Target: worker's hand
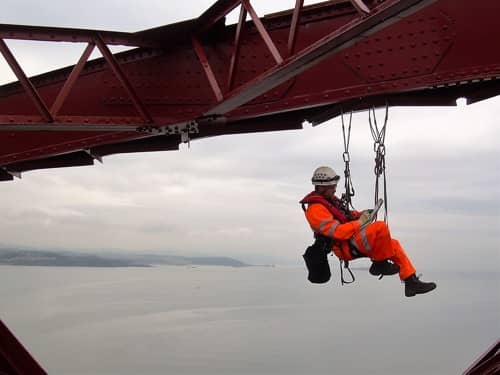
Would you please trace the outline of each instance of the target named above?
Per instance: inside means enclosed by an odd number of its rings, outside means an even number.
[[[364,210],[362,214],[358,220],[358,221],[360,224],[360,226],[362,226],[366,223],[370,221],[370,211],[372,210]]]
[[[362,211],[360,211],[352,210],[349,215],[348,220],[350,221],[354,221],[358,220],[362,213]]]

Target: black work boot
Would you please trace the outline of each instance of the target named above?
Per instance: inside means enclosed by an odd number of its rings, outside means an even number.
[[[418,277],[414,274],[404,280],[405,284],[405,296],[408,297],[414,296],[417,294],[423,294],[431,291],[435,289],[437,285],[433,282],[424,282],[420,281]]]
[[[393,275],[398,273],[400,269],[401,268],[397,265],[388,261],[389,260],[384,260],[382,261],[373,261],[371,266],[369,270],[369,273],[375,276],[379,276],[380,275],[384,276],[389,275]]]

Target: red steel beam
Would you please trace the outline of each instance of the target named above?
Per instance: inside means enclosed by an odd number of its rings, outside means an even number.
[[[8,328],[0,319],[0,374],[17,375],[47,375],[47,373],[37,362]]]
[[[13,39],[39,41],[77,42],[92,43],[96,35],[100,35],[101,39],[108,45],[118,45],[140,47],[153,47],[155,48],[162,47],[162,43],[137,36],[133,33],[86,29],[49,27],[22,25],[0,24],[0,39]]]
[[[88,61],[53,124],[45,122],[31,106],[30,99],[18,82],[0,86],[0,166],[10,171],[28,170],[23,161],[38,159],[40,168],[53,155],[67,154],[102,145],[128,142],[143,137],[167,134],[179,123],[184,132],[187,123],[197,124],[199,132],[188,130],[193,137],[255,131],[272,130],[271,116],[283,114],[317,123],[337,116],[341,110],[360,110],[375,105],[453,105],[456,97],[467,97],[470,103],[500,94],[500,53],[487,43],[488,37],[498,36],[494,15],[497,0],[479,0],[472,5],[467,0],[461,0],[462,7],[456,7],[454,0],[439,0],[426,9],[411,15],[403,10],[390,21],[390,16],[372,21],[380,12],[397,1],[363,0],[373,8],[373,14],[365,17],[353,8],[351,1],[335,1],[303,7],[297,26],[296,55],[288,57],[280,66],[276,64],[252,21],[244,23],[245,32],[240,35],[240,54],[235,64],[233,80],[242,86],[225,93],[237,25],[223,26],[221,22],[197,39],[203,47],[214,81],[224,85],[222,92],[228,101],[249,89],[247,97],[236,98],[244,104],[207,117],[203,115],[219,105],[191,41],[196,20],[159,28],[147,35],[155,40],[174,41],[175,48],[165,42],[166,49],[137,49],[116,54],[116,60],[125,76],[133,78],[134,88],[153,118],[153,123],[144,124],[144,120],[134,112],[134,106],[119,84],[115,86],[113,74],[104,59]],[[30,79],[43,100],[49,103],[55,98],[71,74],[71,68],[62,68]],[[286,54],[294,9],[264,17],[262,21],[274,41]],[[337,30],[339,53],[320,45]],[[287,74],[295,80],[276,86],[275,74]],[[352,29],[358,22],[374,26],[365,33],[358,29],[356,35]],[[300,124],[288,120],[280,125],[282,130]],[[264,93],[253,100],[252,84]],[[298,74],[290,68],[302,69],[296,58],[309,67]],[[344,50],[342,42],[349,43],[349,38],[354,38],[350,47]],[[140,145],[146,152],[150,146],[146,141]],[[241,120],[249,120],[244,127],[238,127]],[[331,57],[322,60],[322,54],[331,53]],[[34,136],[29,131],[42,130]],[[0,170],[0,180],[6,177]],[[378,30],[377,22],[384,22]]]
[[[500,373],[500,338],[484,353],[472,364],[464,371],[462,375],[494,375]]]
[[[61,90],[58,95],[51,108],[51,112],[54,117],[57,115],[64,102],[69,94],[77,79],[83,69],[95,46],[95,43],[89,43],[85,49],[77,64],[76,64]]]
[[[27,77],[19,64],[4,41],[0,38],[0,51],[16,76],[20,82],[24,89],[35,105],[37,109],[40,113],[43,119],[47,122],[53,122],[53,118],[50,112],[45,104],[39,95],[37,91],[31,82]]]
[[[277,64],[283,63],[283,59],[262,22],[259,18],[251,4],[249,0],[242,0],[242,4],[246,9],[250,15],[258,31],[275,60]]]
[[[382,3],[371,15],[363,19],[356,19],[344,27],[335,31],[286,60],[283,64],[278,65],[265,72],[258,77],[230,93],[225,100],[206,112],[205,115],[217,115],[224,114],[246,103],[303,72],[313,66],[354,44],[358,41],[377,32],[382,30],[397,21],[396,17],[403,17],[408,16],[432,4],[438,0],[397,0]]]
[[[370,12],[370,10],[362,0],[350,0],[352,4],[358,12],[362,14],[363,15],[369,14]]]
[[[197,33],[200,33],[208,29],[214,25],[218,21],[224,17],[239,5],[241,4],[241,0],[219,0],[214,4],[199,17],[196,22],[197,24],[196,29],[195,27]]]
[[[241,44],[240,43],[241,35],[243,31],[245,22],[246,21],[247,11],[245,7],[241,5],[239,19],[235,35],[233,50],[231,58],[228,77],[227,85],[227,89],[229,92],[232,88],[235,74],[234,75],[235,69],[239,55],[240,49]]]
[[[212,70],[208,60],[201,45],[197,39],[193,36],[192,41],[196,53],[205,73],[211,87],[218,102],[222,101],[224,97],[221,90],[216,78]]]
[[[300,17],[301,11],[303,6],[304,0],[296,0],[296,4],[294,10],[291,23],[289,36],[288,43],[288,53],[290,57],[295,51],[295,47],[298,31],[298,24]]]
[[[151,116],[128,80],[126,76],[121,69],[118,63],[113,55],[100,36],[95,37],[95,43],[101,52],[104,58],[110,66],[111,69],[120,82],[127,92],[135,107],[144,121],[148,123],[153,121]]]

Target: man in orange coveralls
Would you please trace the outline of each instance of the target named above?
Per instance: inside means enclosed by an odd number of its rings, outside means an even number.
[[[323,166],[316,169],[313,174],[312,180],[315,190],[308,194],[301,202],[305,210],[305,216],[316,236],[320,235],[333,239],[333,245],[332,250],[339,259],[348,261],[361,256],[367,256],[373,261],[369,271],[373,276],[398,274],[405,284],[405,295],[408,297],[429,292],[436,288],[436,284],[432,282],[422,282],[416,275],[416,270],[399,242],[392,238],[388,227],[384,222],[378,221],[368,224],[369,216],[369,211],[359,212],[355,211],[349,212],[343,207],[339,198],[335,196],[337,184],[340,178],[332,168]]]

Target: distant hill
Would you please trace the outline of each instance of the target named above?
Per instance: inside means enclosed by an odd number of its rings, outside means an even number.
[[[68,267],[72,266],[79,267],[147,267],[151,265],[128,261],[127,259],[110,258],[104,257],[92,254],[75,254],[62,252],[48,251],[20,250],[10,250],[0,249],[0,264],[7,265],[40,266],[55,266]]]
[[[150,254],[135,254],[131,255],[127,254],[125,255],[119,255],[120,258],[135,262],[144,263],[155,265],[215,265],[220,266],[243,267],[250,266],[246,264],[236,259],[228,257],[192,257],[168,255]]]
[[[225,257],[188,257],[180,256],[151,254],[147,255],[137,254],[114,254],[106,256],[58,251],[10,249],[0,249],[0,265],[46,266],[75,267],[150,267],[154,265],[212,265],[238,267],[250,266],[236,259]]]

